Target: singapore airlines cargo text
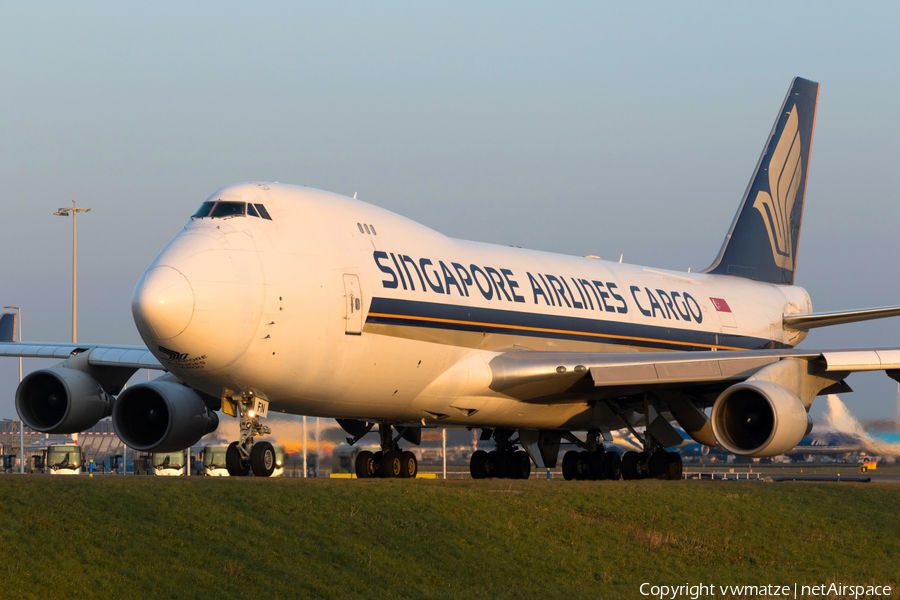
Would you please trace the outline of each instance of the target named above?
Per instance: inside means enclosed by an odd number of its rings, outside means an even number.
[[[754,585],[742,585],[686,584],[677,586],[657,585],[643,583],[640,587],[640,595],[673,600],[682,597],[697,600],[702,597],[713,597],[717,595],[733,597],[781,597],[792,598],[829,596],[830,597],[849,597],[854,598],[880,596],[891,596],[891,586],[876,586],[846,585],[837,583],[813,585]]]

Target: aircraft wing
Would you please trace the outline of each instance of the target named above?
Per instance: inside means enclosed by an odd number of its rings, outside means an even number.
[[[575,353],[569,352],[511,351],[497,356],[489,362],[492,373],[491,389],[525,402],[542,403],[560,403],[580,401],[585,395],[596,399],[621,397],[658,388],[671,390],[707,386],[715,388],[745,380],[764,368],[785,359],[794,359],[808,364],[810,373],[826,374],[831,379],[839,380],[851,372],[885,370],[891,377],[900,376],[900,348],[885,349],[807,350],[790,349],[723,352],[706,351],[651,353]]]
[[[0,357],[19,357],[57,359],[64,360],[81,354],[88,353],[88,363],[93,366],[104,367],[116,367],[132,369],[145,369],[166,370],[146,347],[138,346],[105,345],[99,344],[80,344],[5,342],[0,344]]]

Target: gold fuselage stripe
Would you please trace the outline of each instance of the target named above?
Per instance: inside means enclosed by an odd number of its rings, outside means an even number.
[[[468,321],[416,316],[387,314],[383,313],[369,313],[368,316],[384,318],[466,325],[473,326],[498,328],[539,332],[604,338],[687,346],[698,348],[722,350],[747,350],[744,348],[666,340],[629,336],[544,328]]]

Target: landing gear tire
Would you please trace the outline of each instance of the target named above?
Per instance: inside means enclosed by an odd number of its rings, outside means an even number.
[[[667,454],[668,466],[665,478],[668,480],[678,480],[682,478],[683,474],[683,464],[681,456],[676,452],[668,452]]]
[[[513,456],[513,452],[509,451],[497,451],[494,456],[495,464],[495,477],[500,478],[515,478],[514,471]]]
[[[604,460],[606,472],[606,479],[615,481],[620,479],[622,475],[622,461],[617,452],[613,451],[606,451],[604,454]]]
[[[355,468],[357,479],[368,478],[372,478],[376,476],[374,454],[370,451],[365,450],[358,453],[355,462]]]
[[[562,471],[564,479],[568,481],[575,479],[577,476],[577,465],[579,453],[576,451],[568,451],[563,455]]]
[[[580,480],[586,480],[590,479],[590,452],[586,451],[583,451],[578,454],[577,471],[576,479]]]
[[[410,451],[404,451],[400,453],[401,469],[400,478],[415,478],[417,474],[417,460],[415,454]]]
[[[656,478],[663,478],[666,476],[668,468],[668,453],[664,450],[660,449],[649,455],[648,462],[648,471],[649,477]]]
[[[470,472],[473,479],[480,479],[487,478],[486,464],[488,459],[488,453],[483,450],[476,450],[473,454],[470,460]]]
[[[510,455],[511,478],[516,479],[528,479],[531,474],[531,460],[527,453],[523,451],[518,451]]]
[[[379,450],[373,454],[374,470],[374,477],[383,477],[382,472],[383,458],[384,452]]]
[[[605,450],[599,449],[589,454],[589,478],[593,480],[601,480],[606,478]]]
[[[250,472],[250,464],[246,464],[242,459],[238,446],[238,442],[232,442],[228,447],[226,451],[226,467],[229,475],[234,477],[241,476],[247,476]]]
[[[649,466],[650,454],[644,451],[638,453],[637,468],[637,477],[635,478],[642,479],[649,477]]]
[[[624,454],[621,467],[622,473],[622,478],[626,480],[638,479],[638,466],[639,454],[634,451],[629,451]]]
[[[396,478],[401,476],[402,470],[401,458],[400,453],[392,450],[384,453],[381,462],[381,474],[382,478]]]
[[[485,472],[487,478],[493,478],[498,476],[498,468],[497,451],[491,451],[487,453],[485,464]]]
[[[251,451],[250,463],[254,476],[261,477],[270,477],[275,469],[276,464],[275,452],[271,443],[265,441],[261,441],[253,445]]]

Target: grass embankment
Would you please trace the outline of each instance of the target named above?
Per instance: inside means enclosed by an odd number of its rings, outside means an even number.
[[[900,486],[885,484],[818,484],[637,481],[633,482],[357,480],[241,480],[190,478],[57,477],[0,475],[0,572],[4,573],[1,597],[208,598],[247,597],[270,598],[478,598],[639,598],[640,582],[675,585],[687,583],[808,585],[835,581],[900,586]]]

